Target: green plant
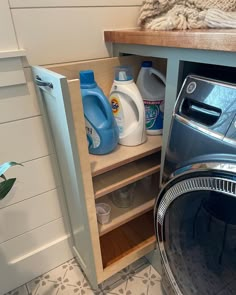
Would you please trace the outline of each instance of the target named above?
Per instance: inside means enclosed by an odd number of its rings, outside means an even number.
[[[4,174],[10,167],[18,165],[23,166],[22,164],[14,162],[7,162],[0,165],[0,180],[1,178],[4,180],[0,181],[0,200],[2,200],[9,192],[13,186],[16,180],[16,178],[13,178],[7,179],[5,175]]]

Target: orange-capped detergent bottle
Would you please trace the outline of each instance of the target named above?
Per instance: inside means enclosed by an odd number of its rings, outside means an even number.
[[[110,93],[109,100],[111,104],[114,116],[116,120],[118,126],[119,132],[119,144],[129,146],[134,146],[139,145],[145,142],[147,138],[145,130],[145,113],[144,104],[142,98],[138,89],[134,82],[130,67],[115,67],[115,77]]]

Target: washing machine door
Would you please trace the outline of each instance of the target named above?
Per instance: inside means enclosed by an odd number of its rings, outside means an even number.
[[[171,285],[171,291],[168,289],[167,294],[190,295],[231,295],[236,294],[236,163],[199,163],[190,168],[181,169],[181,174],[176,176],[164,186],[155,205],[155,221],[156,233],[166,276]],[[165,289],[168,287],[166,283]]]

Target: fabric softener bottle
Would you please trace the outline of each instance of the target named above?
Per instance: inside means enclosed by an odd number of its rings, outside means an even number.
[[[117,125],[113,115],[111,107],[108,100],[101,89],[95,81],[94,77],[94,73],[91,69],[86,71],[80,71],[79,75],[80,79],[80,86],[81,90],[85,121],[87,137],[88,143],[89,153],[94,154],[106,154],[111,152],[114,150],[118,143],[119,134]]]

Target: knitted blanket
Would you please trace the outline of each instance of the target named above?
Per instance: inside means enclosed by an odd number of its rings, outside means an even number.
[[[157,30],[170,30],[177,29],[182,30],[191,29],[214,28],[236,28],[236,0],[144,0],[140,12],[138,20],[138,24],[142,29]]]

